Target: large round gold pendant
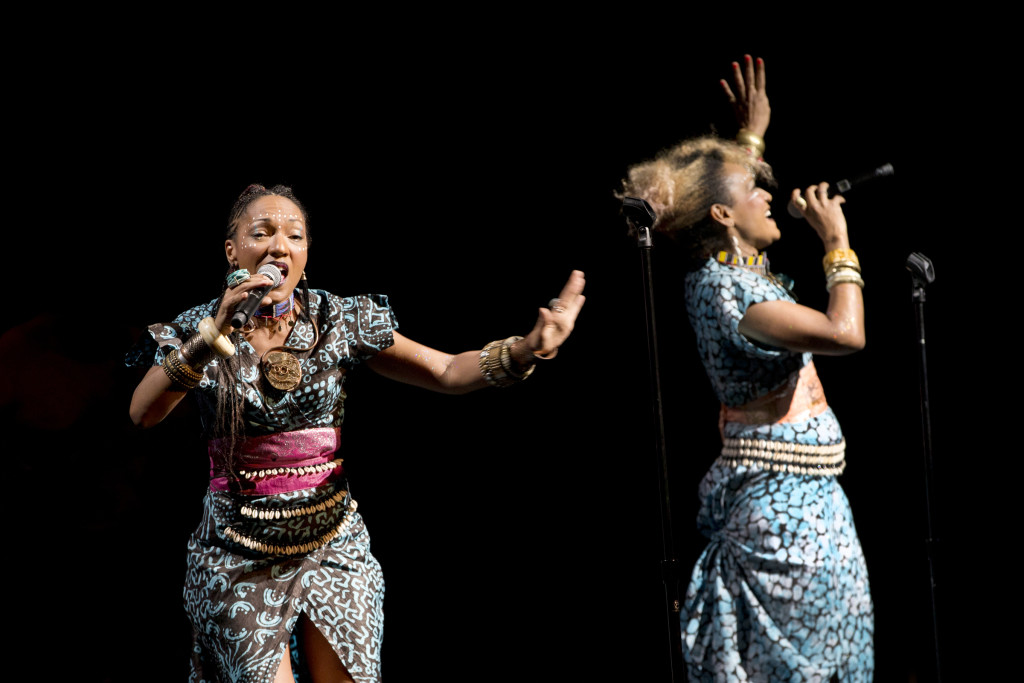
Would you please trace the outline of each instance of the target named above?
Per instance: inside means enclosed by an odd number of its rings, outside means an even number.
[[[301,378],[300,363],[294,355],[281,351],[273,351],[266,356],[263,362],[263,374],[268,383],[275,388],[284,391],[291,391],[299,385]]]

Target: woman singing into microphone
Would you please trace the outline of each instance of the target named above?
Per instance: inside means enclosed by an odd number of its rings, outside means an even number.
[[[683,650],[691,681],[836,681],[869,682],[873,674],[873,612],[866,567],[848,501],[838,480],[845,467],[846,442],[814,367],[813,354],[842,355],[855,352],[865,345],[864,310],[859,259],[851,248],[841,196],[829,197],[825,182],[789,195],[822,241],[824,280],[830,299],[824,312],[797,304],[786,285],[771,273],[764,250],[782,237],[771,210],[772,169],[761,159],[769,116],[764,63],[746,56],[745,69],[734,63],[735,92],[723,81],[742,127],[736,142],[708,136],[687,140],[628,170],[620,196],[645,199],[656,212],[655,230],[670,237],[683,249],[686,270],[684,300],[705,370],[721,404],[719,424],[723,447],[699,485],[699,527],[709,542],[694,567],[681,614]]]
[[[381,680],[383,579],[338,452],[345,413],[345,375],[363,365],[388,378],[438,392],[460,394],[492,386],[503,387],[527,380],[540,360],[552,358],[569,335],[583,303],[584,274],[574,270],[559,295],[541,310],[533,330],[490,342],[482,348],[452,355],[428,348],[401,335],[387,296],[376,294],[341,296],[310,287],[305,276],[310,238],[307,211],[288,187],[251,185],[239,196],[230,214],[223,246],[228,268],[219,297],[188,309],[171,322],[153,324],[127,358],[128,364],[148,369],[131,398],[130,415],[143,428],[160,423],[189,393],[196,398],[208,447],[210,477],[201,521],[188,542],[185,606],[193,627],[190,681],[275,683],[356,681],[369,683]],[[236,330],[231,318],[252,292],[264,293],[260,307]]]

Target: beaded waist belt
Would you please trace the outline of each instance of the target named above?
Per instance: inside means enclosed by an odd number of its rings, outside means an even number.
[[[832,476],[840,474],[845,470],[845,438],[837,444],[827,445],[810,445],[764,440],[725,438],[723,442],[723,446],[719,460],[732,467],[740,466],[757,467],[767,470],[803,475]]]
[[[234,466],[238,477],[245,480],[245,494],[266,495],[294,491],[318,486],[342,474],[342,459],[333,458],[340,444],[340,428],[317,428],[279,433],[244,439],[237,447]],[[228,443],[226,439],[209,440],[208,448],[211,464],[210,490],[227,491],[231,489],[229,477],[224,468]]]
[[[236,522],[223,528],[222,534],[226,538],[254,552],[278,556],[304,554],[320,548],[349,531],[357,509],[357,503],[346,489],[341,489],[331,494],[306,501],[300,500],[297,505],[292,501],[283,502],[278,499],[268,500],[256,498],[261,502],[238,505]]]

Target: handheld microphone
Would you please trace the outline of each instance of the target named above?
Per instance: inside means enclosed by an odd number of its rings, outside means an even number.
[[[262,288],[251,290],[245,300],[236,308],[231,320],[232,327],[237,329],[245,325],[259,307],[260,303],[269,292],[280,285],[282,281],[282,271],[272,264],[265,264],[258,269],[257,274],[263,274],[269,276],[274,282]]]
[[[826,196],[830,198],[838,194],[844,194],[853,188],[861,185],[866,182],[875,178],[893,175],[894,171],[893,167],[891,163],[887,163],[869,172],[862,174],[851,179],[843,179],[829,185]],[[806,200],[802,197],[798,197],[797,202],[790,201],[787,206],[787,210],[790,215],[795,218],[803,218],[800,209],[806,206]],[[801,205],[799,208],[797,203]]]

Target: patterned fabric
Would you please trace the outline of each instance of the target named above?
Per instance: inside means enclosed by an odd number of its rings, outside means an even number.
[[[314,428],[249,437],[237,446],[235,474],[247,480],[244,492],[255,495],[281,493],[319,486],[332,478],[341,462],[333,458],[340,446],[341,428]],[[208,440],[208,452],[211,464],[210,490],[229,491],[237,485],[234,477],[226,475],[224,464],[231,450],[231,440],[226,438]]]
[[[356,682],[379,682],[384,588],[380,566],[370,552],[370,540],[340,467],[335,467],[312,488],[266,493],[243,476],[231,476],[229,490],[207,490],[201,523],[189,540],[184,604],[194,630],[190,681],[194,683],[265,683],[273,680],[300,616],[304,613],[331,645]],[[207,434],[216,420],[217,393],[225,390],[225,372],[235,373],[235,390],[243,403],[247,435],[259,441],[260,463],[266,465],[268,435],[300,431],[282,442],[317,444],[308,455],[315,460],[330,460],[331,445],[326,437],[344,423],[345,372],[392,345],[397,324],[385,296],[373,295],[342,298],[317,289],[310,292],[310,314],[320,329],[315,349],[297,353],[303,374],[299,386],[291,392],[279,392],[262,385],[257,356],[249,342],[236,339],[237,354],[230,363],[215,360],[208,365],[195,395]],[[214,301],[188,310],[170,323],[150,325],[149,332],[125,357],[129,366],[160,365],[165,355],[196,332],[199,321],[213,313]],[[286,344],[306,348],[316,336],[312,323],[297,322]],[[224,475],[228,469],[217,448],[211,448],[212,475]],[[306,680],[301,657],[292,652],[293,665],[298,681]],[[272,473],[268,476],[292,477],[295,473]],[[296,458],[290,451],[281,460]]]
[[[794,682],[828,681],[834,675],[844,682],[870,682],[873,675],[873,612],[866,567],[846,496],[835,477],[791,474],[730,463],[720,458],[712,465],[699,486],[701,505],[697,525],[709,541],[695,566],[686,593],[681,620],[684,653],[691,681],[724,683],[737,681]],[[793,298],[774,281],[745,269],[708,260],[701,269],[687,275],[685,287],[688,315],[696,334],[698,349],[715,392],[725,406],[737,407],[768,395],[794,380],[812,360],[811,354],[764,347],[741,336],[737,326],[751,304]],[[802,422],[755,423],[726,421],[721,425],[723,437],[757,439],[813,445],[839,444],[844,438],[833,410],[829,408]]]
[[[344,420],[344,373],[393,343],[392,331],[398,328],[386,296],[372,295],[342,298],[321,290],[310,290],[311,313],[320,323],[319,340],[313,352],[301,355],[303,375],[299,387],[285,394],[265,392],[259,379],[259,358],[252,346],[243,340],[236,345],[241,366],[237,388],[245,402],[245,411],[255,434],[316,427],[340,427]],[[126,361],[130,366],[161,365],[166,354],[196,332],[200,320],[214,314],[215,300],[184,312],[169,324],[155,324],[149,327],[150,337],[144,337],[128,355]],[[222,361],[214,360],[207,366],[205,374],[195,392],[206,427],[216,414],[217,391],[221,385],[218,378]],[[287,342],[289,346],[305,347],[312,343],[315,333],[311,324],[301,320],[295,326]]]

